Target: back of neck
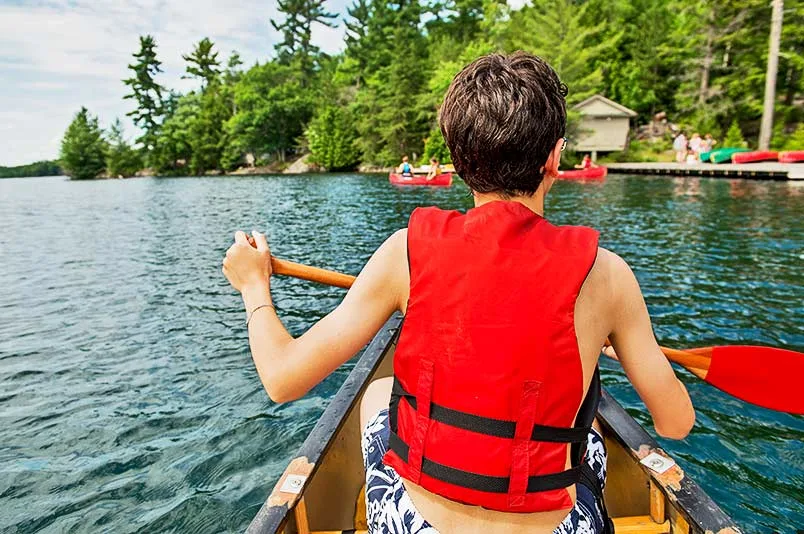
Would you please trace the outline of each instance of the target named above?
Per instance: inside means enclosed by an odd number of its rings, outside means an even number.
[[[475,208],[481,206],[490,202],[499,201],[519,202],[538,215],[544,217],[544,194],[541,187],[531,196],[525,196],[523,195],[511,197],[504,197],[498,194],[492,193],[483,193],[473,192]]]

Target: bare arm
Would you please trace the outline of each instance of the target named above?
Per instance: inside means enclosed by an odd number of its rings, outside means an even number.
[[[682,439],[687,436],[695,421],[695,412],[685,387],[676,377],[670,364],[660,349],[654,335],[646,305],[637,281],[629,266],[620,258],[611,252],[600,250],[609,256],[610,279],[614,290],[612,295],[613,313],[613,326],[610,340],[626,374],[651,414],[657,433],[667,438]]]
[[[376,333],[393,313],[404,305],[406,290],[409,284],[406,257],[406,230],[402,230],[390,237],[372,256],[339,306],[298,338],[292,338],[272,308],[263,308],[256,311],[249,322],[249,339],[253,359],[261,380],[270,397],[277,402],[286,402],[300,398],[338,367],[357,353]],[[269,276],[255,277],[238,288],[225,261],[224,272],[236,288],[241,291],[247,312],[254,310],[259,305],[272,303]],[[263,235],[256,234],[258,251],[245,244],[255,253],[266,255],[270,267],[270,252]],[[237,252],[244,254],[250,252],[237,242],[232,248],[238,247]]]

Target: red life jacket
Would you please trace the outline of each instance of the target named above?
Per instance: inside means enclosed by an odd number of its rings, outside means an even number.
[[[573,506],[567,488],[579,481],[581,462],[600,393],[598,372],[583,400],[583,374],[574,322],[575,301],[597,255],[598,232],[586,227],[556,227],[518,202],[496,201],[470,210],[467,214],[433,208],[415,209],[408,225],[410,295],[394,363],[395,379],[389,414],[391,433],[385,461],[401,476],[434,493],[456,501],[500,511],[529,512],[557,510]],[[569,451],[572,468],[565,469]]]

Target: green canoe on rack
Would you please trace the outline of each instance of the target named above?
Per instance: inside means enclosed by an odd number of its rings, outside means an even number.
[[[712,163],[722,163],[731,162],[731,158],[733,154],[741,152],[747,152],[751,150],[744,148],[722,148],[720,149],[714,150],[708,153],[708,159]],[[703,152],[701,160],[704,161],[703,156],[707,154]]]

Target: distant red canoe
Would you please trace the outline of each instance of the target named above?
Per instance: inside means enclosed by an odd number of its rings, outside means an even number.
[[[607,167],[599,166],[585,169],[581,169],[564,171],[559,171],[558,179],[577,180],[596,180],[605,178],[607,174]]]
[[[452,183],[452,173],[446,173],[438,174],[430,180],[427,180],[425,175],[420,175],[404,176],[400,174],[390,173],[389,178],[391,184],[411,186],[450,186]]]
[[[804,163],[804,151],[787,151],[779,153],[778,161],[784,163]]]
[[[772,151],[755,151],[751,152],[739,152],[731,155],[732,163],[747,163],[767,161],[777,161],[779,156],[778,152]]]

